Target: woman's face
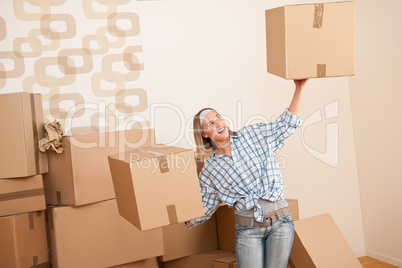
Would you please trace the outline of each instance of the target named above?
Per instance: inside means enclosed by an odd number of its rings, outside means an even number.
[[[217,112],[213,111],[211,111],[205,115],[204,119],[202,124],[203,132],[202,134],[204,138],[209,138],[217,144],[217,143],[221,143],[225,141],[229,138],[229,131],[226,122]]]

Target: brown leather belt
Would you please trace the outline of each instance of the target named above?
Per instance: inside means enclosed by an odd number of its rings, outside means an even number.
[[[263,227],[267,227],[271,226],[276,222],[281,220],[291,213],[290,212],[288,208],[289,207],[285,207],[273,214],[268,216],[263,217],[263,222],[259,222],[254,219],[254,217],[248,217],[239,215],[235,215],[235,223],[241,226]]]

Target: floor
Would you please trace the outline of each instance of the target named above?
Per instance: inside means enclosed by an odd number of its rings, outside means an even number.
[[[364,257],[360,257],[358,258],[363,268],[397,268],[397,266],[392,265],[366,256]]]

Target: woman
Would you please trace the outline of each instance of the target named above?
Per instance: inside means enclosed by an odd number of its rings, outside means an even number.
[[[274,153],[283,147],[285,139],[292,134],[302,121],[297,115],[299,110],[302,91],[308,79],[294,81],[296,87],[290,106],[272,123],[247,126],[233,133],[217,111],[208,108],[200,110],[194,118],[194,135],[197,146],[197,157],[203,156],[206,149],[212,149],[211,154],[206,161],[199,175],[200,186],[205,216],[185,222],[189,227],[202,223],[209,219],[222,202],[235,207],[236,229],[236,251],[238,268],[286,268],[293,241],[294,233],[294,224],[283,194],[283,180]]]

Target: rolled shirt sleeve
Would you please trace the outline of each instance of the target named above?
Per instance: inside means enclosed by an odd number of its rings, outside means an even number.
[[[287,107],[284,112],[273,122],[266,124],[260,124],[261,133],[266,137],[271,148],[274,152],[280,150],[284,145],[284,140],[294,133],[296,128],[300,126],[303,122],[301,118],[289,112]]]
[[[221,202],[219,198],[217,190],[210,184],[211,182],[209,178],[204,173],[208,173],[204,168],[200,174],[199,182],[204,212],[204,216],[190,220],[184,223],[189,227],[192,227],[199,224],[203,223],[209,219],[215,212],[218,208]]]

